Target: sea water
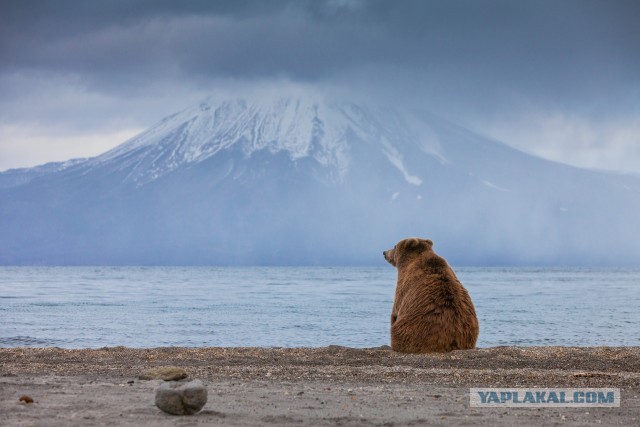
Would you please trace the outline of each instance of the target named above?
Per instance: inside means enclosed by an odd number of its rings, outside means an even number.
[[[334,344],[355,347],[371,347],[389,344],[389,324],[396,279],[396,269],[386,267],[259,267],[237,268],[183,267],[0,267],[0,347],[30,346],[35,347],[93,348],[120,345],[132,347],[186,346],[247,346],[316,347]],[[583,346],[640,346],[640,269],[620,269],[456,268],[456,272],[473,298],[480,324],[479,347],[506,345],[530,346],[543,345]]]

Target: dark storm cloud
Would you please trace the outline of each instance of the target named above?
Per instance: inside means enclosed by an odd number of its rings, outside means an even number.
[[[591,100],[607,107],[623,108],[635,103],[640,72],[640,57],[638,53],[640,1],[385,1],[381,0],[275,1],[66,1],[4,1],[0,6],[0,72],[5,73],[75,74],[93,89],[115,91],[143,90],[150,85],[174,79],[204,85],[218,78],[251,79],[275,77],[307,82],[350,81],[374,87],[395,86],[407,93],[415,91],[437,98],[456,98],[453,102],[494,102],[515,97],[580,106]]]

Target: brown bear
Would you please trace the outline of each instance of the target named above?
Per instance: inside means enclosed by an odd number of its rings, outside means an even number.
[[[479,327],[473,303],[468,293],[446,261],[432,250],[433,241],[424,239],[410,238],[401,241],[392,249],[383,252],[385,259],[398,269],[398,278],[391,318],[391,346],[394,351],[409,353],[447,352],[458,349],[474,349],[479,331]]]

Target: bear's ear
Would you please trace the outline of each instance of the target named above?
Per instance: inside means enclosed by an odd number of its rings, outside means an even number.
[[[410,249],[419,248],[422,244],[423,246],[423,242],[421,239],[417,238],[408,238],[410,239],[406,239],[405,243],[406,241],[405,247]]]
[[[416,251],[422,251],[431,249],[433,242],[429,240],[420,239],[418,238],[409,238],[400,242],[405,250]]]

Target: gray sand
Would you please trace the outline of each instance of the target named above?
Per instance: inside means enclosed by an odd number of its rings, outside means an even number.
[[[503,347],[427,355],[403,355],[383,348],[362,350],[332,346],[316,349],[210,348],[179,348],[133,349],[121,347],[92,350],[77,350],[21,348],[0,349],[0,412],[4,425],[189,425],[378,425],[551,425],[640,425],[640,347],[609,348],[605,347],[589,348],[543,347],[529,348]],[[621,408],[469,408],[469,387],[616,387],[621,389]],[[194,378],[200,378],[208,387],[209,399],[202,412],[193,416],[170,416],[154,406],[155,391],[161,380],[139,381],[138,375],[149,367],[174,366],[183,368]],[[17,401],[22,394],[32,397],[36,403],[26,404]]]

